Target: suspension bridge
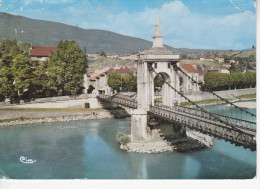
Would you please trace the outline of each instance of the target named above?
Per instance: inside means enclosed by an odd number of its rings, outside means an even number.
[[[195,85],[202,86],[195,79],[191,77],[182,70],[179,65],[180,59],[180,55],[171,51],[169,51],[163,46],[162,39],[163,38],[159,31],[159,25],[157,22],[155,26],[156,31],[153,37],[153,45],[151,49],[147,51],[140,52],[136,61],[137,63],[137,93],[132,95],[124,95],[119,92],[113,95],[99,95],[98,98],[103,101],[111,102],[135,109],[131,117],[131,140],[144,142],[145,141],[153,140],[153,136],[148,126],[149,117],[153,116],[157,120],[164,120],[176,128],[173,132],[179,133],[177,134],[177,138],[183,138],[187,137],[185,133],[187,128],[227,141],[235,145],[250,149],[254,152],[256,149],[256,123],[255,121],[256,115],[244,109],[237,106],[233,103],[217,94],[209,89],[204,89],[209,93],[213,95],[220,100],[234,109],[236,113],[229,116],[225,111],[221,110],[221,113],[213,112],[204,108],[185,96],[180,90],[180,73],[186,77]],[[154,93],[154,79],[158,74],[163,81],[162,90],[162,97],[160,102],[156,101]],[[182,98],[191,103],[192,107],[179,106],[181,97]],[[178,131],[184,131],[184,133]]]

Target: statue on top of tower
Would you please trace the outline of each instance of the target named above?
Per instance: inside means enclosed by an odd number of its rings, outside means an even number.
[[[160,34],[159,29],[159,22],[157,18],[155,26],[155,34]]]

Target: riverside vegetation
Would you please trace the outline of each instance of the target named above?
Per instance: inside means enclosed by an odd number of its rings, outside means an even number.
[[[71,95],[81,93],[82,89],[83,75],[85,73],[88,66],[87,56],[79,47],[75,41],[60,41],[54,53],[53,53],[48,61],[42,62],[29,59],[29,46],[26,42],[18,45],[16,41],[5,40],[0,45],[0,101],[4,101],[6,97],[11,99],[11,103],[19,103],[20,100],[30,101],[32,99],[46,97],[66,95]]]

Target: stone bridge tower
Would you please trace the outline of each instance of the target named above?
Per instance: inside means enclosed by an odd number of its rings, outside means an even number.
[[[153,133],[150,132],[147,126],[148,117],[147,116],[147,112],[149,111],[150,105],[154,105],[154,78],[156,77],[156,73],[160,74],[170,85],[175,87],[179,92],[179,73],[175,70],[174,66],[180,61],[180,55],[171,51],[167,50],[163,45],[163,37],[159,31],[159,24],[157,19],[155,26],[155,33],[153,37],[153,45],[150,50],[144,51],[139,53],[137,57],[137,92],[138,108],[133,113],[132,118],[131,129],[132,141],[146,141],[153,140]],[[171,88],[165,83],[164,83],[162,87],[162,105],[173,106],[180,101],[180,96]],[[151,68],[155,70],[155,72],[151,70]]]

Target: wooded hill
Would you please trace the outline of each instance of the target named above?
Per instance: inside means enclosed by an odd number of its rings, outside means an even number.
[[[0,12],[0,41],[7,39],[12,40],[16,39],[18,43],[19,42],[28,42],[34,45],[56,45],[62,40],[75,40],[79,45],[82,49],[86,47],[88,53],[94,53],[104,51],[108,54],[129,54],[149,49],[152,45],[153,42],[142,39],[123,35],[108,31],[103,30],[91,29],[84,29],[77,27],[55,22],[32,19],[21,16],[17,16],[2,12]],[[168,49],[182,54],[193,53],[204,54],[211,49],[198,49],[176,48],[171,47],[167,46]]]

